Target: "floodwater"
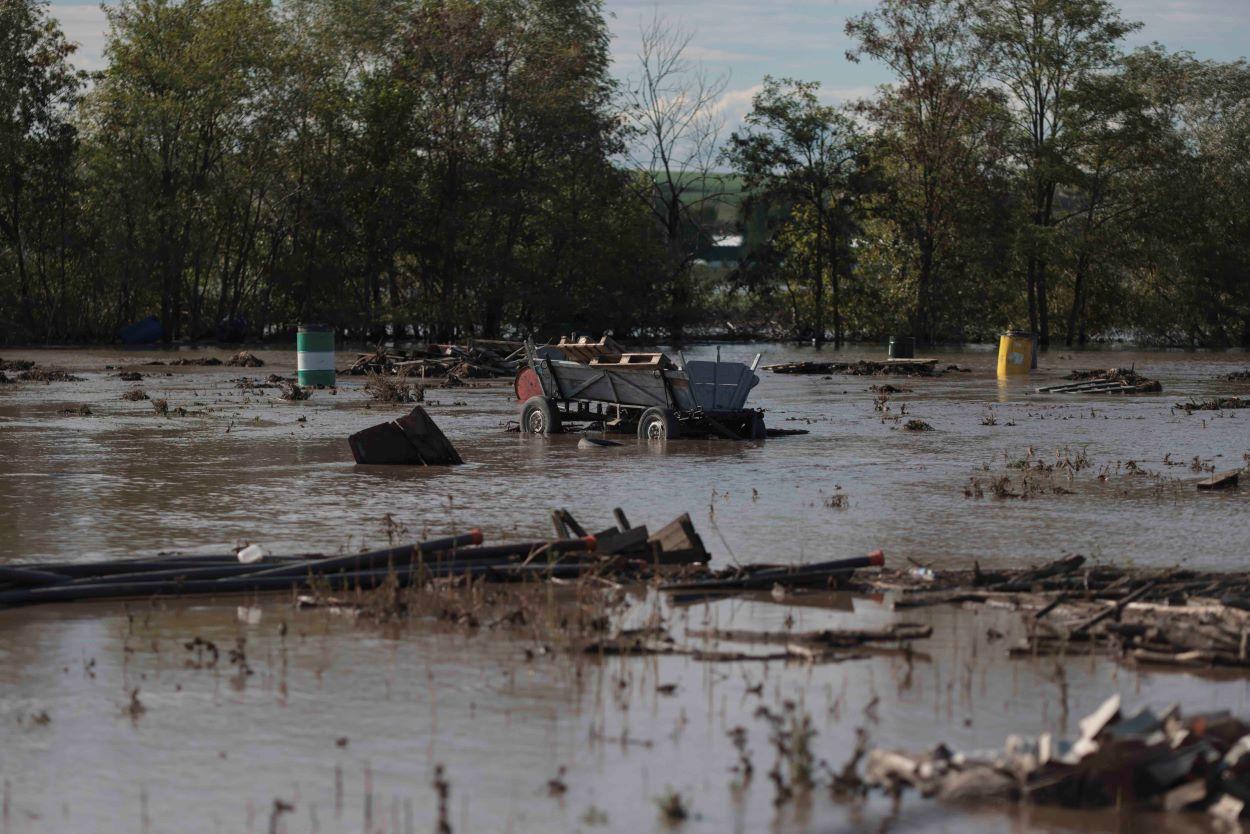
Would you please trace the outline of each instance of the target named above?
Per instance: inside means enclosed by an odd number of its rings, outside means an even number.
[[[433,831],[439,816],[433,769],[441,763],[450,786],[448,821],[455,832],[648,831],[1037,831],[1208,830],[1205,818],[961,809],[908,797],[895,815],[886,801],[838,805],[823,791],[777,806],[767,773],[776,759],[759,706],[811,715],[815,755],[837,771],[850,754],[860,726],[875,745],[921,751],[941,741],[960,749],[1000,747],[1008,733],[1066,732],[1113,691],[1129,705],[1180,702],[1190,711],[1220,707],[1250,714],[1246,680],[1130,670],[1102,659],[1006,660],[1005,648],[1020,625],[1012,612],[926,609],[905,614],[935,627],[911,660],[885,655],[835,664],[707,663],[680,656],[578,661],[523,629],[465,631],[428,618],[387,629],[271,599],[55,606],[0,612],[0,832],[51,831]],[[504,384],[428,391],[426,407],[469,463],[456,469],[398,469],[354,467],[344,437],[404,409],[369,404],[355,378],[299,404],[235,387],[232,379],[293,372],[293,351],[259,351],[266,368],[138,367],[167,353],[65,350],[0,352],[68,368],[84,382],[0,386],[0,562],[222,551],[249,540],[279,552],[332,552],[480,526],[489,540],[547,535],[549,508],[567,507],[591,530],[609,526],[613,506],[654,528],[688,511],[717,562],[826,560],[882,548],[889,564],[1008,565],[1077,553],[1119,563],[1244,568],[1250,489],[1198,494],[1192,465],[1237,468],[1250,450],[1250,413],[1173,411],[1189,397],[1250,393],[1250,384],[1219,379],[1250,364],[1243,353],[1052,352],[1029,380],[998,383],[991,350],[941,352],[941,359],[972,370],[928,379],[764,375],[751,399],[777,428],[806,428],[812,434],[749,444],[697,440],[579,452],[575,437],[531,438],[502,431],[518,407]],[[827,597],[799,607],[757,597],[678,608],[636,589],[625,619],[663,622],[680,641],[688,628],[804,629],[886,623],[895,618],[887,599]],[[1072,368],[1128,366],[1162,382],[1165,393],[1124,398],[1036,394]],[[1071,478],[1060,469],[1027,498],[995,498],[988,484],[1005,474],[1019,493],[1023,461],[1081,460]],[[777,362],[818,357],[811,349],[738,345],[722,347],[722,358]],[[747,728],[755,778],[738,786],[730,729]],[[120,395],[133,386],[192,413],[167,419]],[[656,799],[679,792],[691,816],[675,828],[661,819]],[[198,635],[222,647],[221,663],[207,669],[185,645]],[[907,387],[877,411],[870,384]],[[124,384],[105,365],[136,366],[147,378]],[[250,676],[224,656],[243,637]],[[856,349],[821,357],[878,357],[879,351]],[[913,416],[934,426],[926,433],[901,428]],[[84,403],[93,416],[63,416]],[[685,351],[706,359],[714,347]]]

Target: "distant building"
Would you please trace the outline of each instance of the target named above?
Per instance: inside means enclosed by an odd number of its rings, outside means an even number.
[[[696,263],[702,263],[712,268],[735,269],[741,262],[745,254],[745,240],[743,234],[723,234],[713,236],[709,245],[700,250],[696,256]]]

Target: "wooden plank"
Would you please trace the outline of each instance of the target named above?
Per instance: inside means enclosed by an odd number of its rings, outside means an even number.
[[[1233,470],[1220,473],[1216,473],[1205,479],[1198,481],[1196,485],[1197,489],[1202,490],[1212,490],[1230,488],[1236,486],[1239,480],[1239,470]]]
[[[575,536],[584,538],[588,535],[586,530],[581,526],[567,509],[562,509],[557,511],[563,523]]]
[[[706,551],[701,538],[695,530],[688,512],[678,517],[651,536],[648,541],[657,546],[661,552],[690,551],[695,551],[703,554],[706,561]]]
[[[569,538],[569,532],[563,518],[561,511],[557,509],[553,509],[550,514],[553,532],[557,540],[561,540]]]
[[[600,554],[611,555],[632,552],[649,552],[648,542],[649,534],[645,525],[623,531],[613,528],[609,528],[596,534],[597,545],[596,549]]]
[[[1083,382],[1037,388],[1037,392],[1042,393],[1095,393],[1113,390],[1122,390],[1135,389],[1140,386],[1132,386],[1120,380],[1110,380],[1108,381],[1099,381]]]
[[[591,359],[588,364],[594,367],[606,367],[618,369],[624,368],[653,369],[671,368],[671,362],[663,353],[633,353],[616,356],[601,356]]]

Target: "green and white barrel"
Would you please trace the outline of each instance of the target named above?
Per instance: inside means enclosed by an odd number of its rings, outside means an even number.
[[[333,386],[335,382],[334,347],[334,332],[331,327],[324,325],[300,325],[297,334],[297,357],[298,383],[303,386]]]

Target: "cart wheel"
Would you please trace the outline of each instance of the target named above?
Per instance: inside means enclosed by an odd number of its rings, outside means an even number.
[[[522,432],[527,434],[548,435],[559,433],[561,429],[561,417],[554,401],[540,396],[534,396],[525,401],[521,411],[520,423]]]
[[[672,410],[653,407],[647,409],[639,420],[637,432],[640,439],[651,440],[659,440],[674,439],[680,436],[680,427],[675,414]]]
[[[756,412],[752,419],[750,427],[750,436],[752,440],[764,440],[767,436],[765,421],[762,413]]]

